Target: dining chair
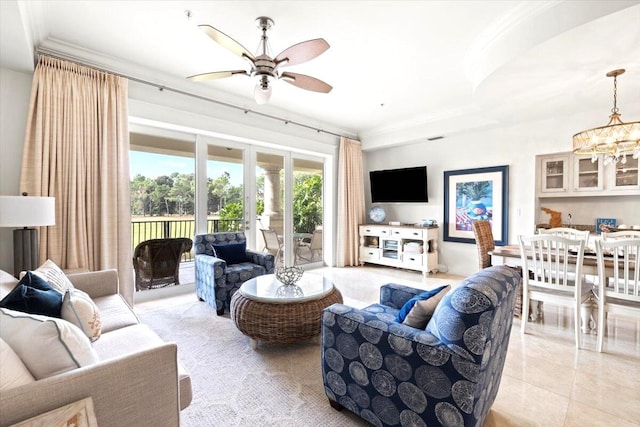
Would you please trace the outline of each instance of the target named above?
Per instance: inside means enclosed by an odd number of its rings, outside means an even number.
[[[587,248],[590,234],[590,230],[578,230],[573,228],[565,227],[556,227],[547,229],[541,228],[538,229],[538,234],[543,234],[563,237],[571,239],[581,239],[585,241],[585,246]]]
[[[582,339],[580,331],[581,321],[581,304],[589,299],[591,294],[590,288],[583,289],[583,277],[581,272],[584,256],[585,241],[581,239],[571,239],[559,236],[544,234],[539,234],[532,236],[519,236],[519,242],[523,267],[523,313],[527,313],[529,308],[530,300],[541,301],[574,309],[574,331],[576,348],[582,348]],[[521,321],[521,332],[526,334],[527,321]]]
[[[640,230],[622,230],[624,231],[609,232],[605,232],[601,233],[602,239],[606,241],[610,240],[627,239],[640,238]]]
[[[537,229],[539,234],[548,235],[558,236],[567,238],[572,239],[577,239],[584,240],[585,244],[585,251],[592,251],[588,246],[590,234],[590,230],[578,230],[573,228],[565,227],[556,227],[547,229],[541,228]],[[596,284],[594,276],[584,277],[584,283],[585,287],[594,288]]]
[[[640,238],[634,238],[614,240],[596,240],[596,249],[599,279],[597,291],[598,309],[598,335],[597,346],[598,352],[603,352],[604,336],[606,328],[607,314],[612,313],[640,319],[640,279],[638,262],[640,251]]]
[[[261,229],[263,236],[265,244],[265,251],[274,255],[276,262],[277,263],[281,261],[283,246],[283,244],[278,237],[276,230],[270,229]]]
[[[491,266],[491,256],[489,252],[495,249],[495,242],[493,236],[490,222],[485,220],[477,220],[472,223],[478,254],[479,269],[483,269]]]

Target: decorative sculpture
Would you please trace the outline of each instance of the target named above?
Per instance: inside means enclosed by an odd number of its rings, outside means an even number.
[[[561,212],[552,210],[548,208],[542,207],[541,210],[551,215],[551,217],[549,221],[551,228],[561,227],[562,223]]]
[[[293,285],[302,277],[303,271],[301,268],[294,266],[289,267],[281,266],[276,268],[275,275],[278,280],[282,283],[286,285]]]

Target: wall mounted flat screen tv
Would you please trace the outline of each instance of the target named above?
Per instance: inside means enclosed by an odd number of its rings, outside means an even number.
[[[386,170],[370,171],[370,182],[372,203],[409,203],[428,202],[427,181],[427,171],[426,166]]]

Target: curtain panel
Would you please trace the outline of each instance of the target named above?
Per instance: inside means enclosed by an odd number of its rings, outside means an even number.
[[[24,147],[20,186],[22,191],[34,196],[50,196],[56,198],[56,225],[41,229],[39,249],[41,263],[48,258],[64,269],[86,269],[90,271],[105,269],[118,269],[120,284],[120,292],[129,303],[133,304],[131,229],[129,184],[128,79],[96,70],[67,61],[41,56],[34,74]]]
[[[359,225],[363,223],[365,212],[365,205],[363,171],[362,152],[361,145],[359,141],[341,137],[339,153],[338,172],[338,208],[337,231],[337,256],[336,263],[338,267],[351,266],[356,266],[359,262]]]

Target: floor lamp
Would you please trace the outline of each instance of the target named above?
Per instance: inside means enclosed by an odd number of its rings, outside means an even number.
[[[32,197],[23,192],[23,196],[0,196],[0,227],[24,227],[13,230],[14,262],[14,276],[18,277],[21,271],[35,270],[39,266],[38,253],[38,229],[32,227],[55,225],[55,197]]]

